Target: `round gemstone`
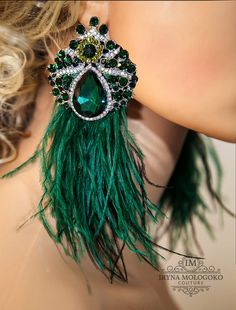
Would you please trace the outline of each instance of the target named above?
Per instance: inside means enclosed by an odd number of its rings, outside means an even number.
[[[55,86],[55,82],[52,80],[49,81],[49,82],[51,86]]]
[[[88,70],[82,77],[77,84],[75,90],[73,100],[73,105],[75,109],[80,115],[88,117],[93,117],[97,116],[102,113],[105,109],[107,105],[107,98],[106,93],[103,87],[96,74],[92,70]]]
[[[111,60],[110,58],[109,65],[111,68],[116,67],[117,63],[117,60],[113,58]]]
[[[67,93],[63,93],[62,95],[62,99],[65,101],[67,101],[69,99],[69,95]]]
[[[72,42],[71,40],[69,45],[71,49],[75,50],[78,46],[78,42],[76,40],[72,40]]]
[[[60,59],[61,57],[61,59],[65,57],[65,51],[64,50],[60,50],[57,54]]]
[[[104,54],[108,53],[108,49],[103,48],[105,49],[103,49],[103,54]]]
[[[61,78],[57,78],[56,81],[57,86],[62,86],[62,79]]]
[[[54,96],[58,96],[60,92],[58,88],[54,88],[52,91],[52,93]]]
[[[83,55],[88,58],[93,58],[96,54],[96,47],[92,44],[87,44],[84,46]]]
[[[120,91],[118,92],[113,93],[113,99],[115,99],[117,101],[121,99],[122,98],[122,94]]]
[[[132,92],[129,90],[125,90],[123,93],[124,97],[128,99],[130,99],[132,95]]]
[[[76,29],[77,33],[81,35],[84,34],[86,29],[85,29],[84,25],[80,24],[76,27]]]
[[[102,24],[99,28],[99,30],[100,34],[105,35],[108,31],[108,26],[107,28],[106,24]]]
[[[129,55],[128,51],[123,49],[121,51],[120,49],[119,56],[121,59],[128,59]]]
[[[62,69],[64,66],[62,62],[61,61],[57,61],[56,66],[57,69]]]
[[[75,67],[82,61],[76,56],[74,56],[73,61],[73,66]]]
[[[135,72],[136,68],[134,64],[129,64],[128,68],[127,66],[127,70],[130,74],[131,73]]]
[[[120,77],[119,82],[120,85],[122,86],[126,86],[128,82],[128,79],[124,77]]]
[[[56,70],[56,68],[54,64],[50,64],[48,67],[48,71],[51,72],[55,72]]]
[[[90,26],[97,26],[99,24],[99,20],[98,17],[94,16],[92,18],[91,16],[90,23],[89,21]]]
[[[67,55],[64,59],[64,61],[67,65],[71,65],[72,63],[72,59],[70,55]]]
[[[116,43],[114,41],[110,40],[108,41],[107,41],[106,45],[107,49],[112,50],[116,47]]]

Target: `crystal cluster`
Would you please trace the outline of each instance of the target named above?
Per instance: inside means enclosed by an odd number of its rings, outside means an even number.
[[[87,31],[84,25],[80,24],[75,28],[79,38],[70,41],[69,47],[58,52],[54,62],[48,66],[49,74],[49,83],[53,86],[52,93],[56,98],[57,104],[66,104],[70,106],[76,115],[85,120],[91,121],[101,119],[109,113],[111,113],[123,106],[127,105],[132,96],[133,90],[136,85],[138,78],[136,74],[136,66],[129,58],[129,53],[114,41],[109,38],[109,34],[107,26],[103,24],[99,26],[99,21],[97,17],[90,18],[90,27]]]

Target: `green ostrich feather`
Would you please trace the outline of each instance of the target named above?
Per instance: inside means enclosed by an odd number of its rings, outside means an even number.
[[[142,260],[146,261],[156,268],[158,263],[158,256],[152,238],[148,232],[147,223],[150,219],[156,223],[165,214],[159,209],[157,204],[152,203],[147,196],[144,182],[146,175],[143,160],[143,155],[127,125],[127,113],[124,107],[102,119],[94,122],[88,122],[77,117],[71,110],[61,105],[55,108],[53,115],[38,149],[29,160],[5,177],[10,176],[29,163],[40,157],[42,178],[43,196],[38,206],[38,214],[50,237],[63,246],[65,252],[78,262],[86,251],[95,265],[103,272],[109,271],[110,279],[114,276],[123,280],[128,280],[123,260],[122,253],[125,245]],[[54,227],[45,210],[49,210],[55,221]],[[118,265],[121,260],[123,268]]]

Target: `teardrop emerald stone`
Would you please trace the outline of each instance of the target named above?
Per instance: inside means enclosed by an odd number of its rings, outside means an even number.
[[[105,109],[107,105],[107,98],[106,93],[103,87],[96,74],[92,70],[88,70],[82,77],[78,82],[75,89],[73,103],[75,110],[81,115],[87,117],[93,117],[97,116],[102,113]]]

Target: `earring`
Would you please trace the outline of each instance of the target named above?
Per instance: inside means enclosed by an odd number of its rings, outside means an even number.
[[[109,113],[113,113],[121,107],[126,107],[131,97],[138,78],[136,74],[136,66],[129,58],[129,53],[114,41],[109,38],[109,34],[107,26],[103,23],[98,29],[99,19],[93,16],[90,20],[90,29],[87,31],[83,24],[79,24],[76,29],[78,37],[70,42],[69,47],[64,50],[59,51],[55,59],[55,63],[50,65],[48,69],[50,73],[49,78],[50,84],[54,87],[52,92],[56,97],[57,103],[69,106],[78,117],[87,121],[92,121],[99,120],[104,117]]]
[[[164,215],[158,206],[149,200],[145,187],[145,181],[159,188],[147,178],[143,159],[143,155],[127,125],[127,105],[130,99],[137,80],[136,67],[129,58],[128,52],[112,40],[110,40],[107,26],[103,24],[98,29],[99,19],[93,16],[90,20],[90,29],[86,30],[80,23],[76,29],[79,37],[69,42],[69,47],[58,52],[54,63],[48,66],[50,74],[48,78],[53,88],[52,92],[56,98],[51,118],[41,141],[33,156],[21,165],[2,177],[10,177],[28,164],[40,158],[41,180],[43,194],[38,205],[38,212],[31,217],[38,216],[50,237],[61,246],[65,253],[79,264],[84,254],[88,254],[94,265],[112,282],[114,277],[123,281],[128,281],[128,277],[123,252],[125,246],[141,260],[147,262],[157,270],[159,253],[155,249],[156,245],[149,234],[147,225],[148,221],[158,222]]]

